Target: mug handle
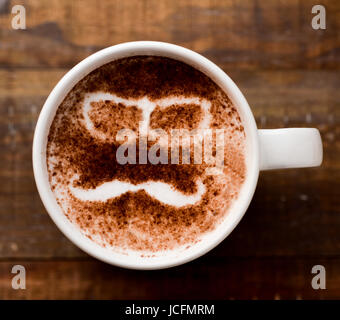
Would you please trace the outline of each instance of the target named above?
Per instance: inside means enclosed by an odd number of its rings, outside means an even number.
[[[260,149],[260,170],[265,170],[289,168],[314,167],[321,165],[323,157],[323,150],[321,137],[319,131],[314,128],[287,128],[283,129],[262,129],[258,130]]]

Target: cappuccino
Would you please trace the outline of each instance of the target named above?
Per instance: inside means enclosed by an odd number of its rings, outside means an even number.
[[[213,231],[217,224],[228,215],[228,210],[237,198],[246,176],[245,150],[246,135],[239,113],[227,95],[208,77],[198,70],[182,62],[164,57],[150,56],[136,56],[116,60],[100,67],[84,77],[67,95],[58,108],[49,132],[46,155],[50,184],[57,201],[67,218],[78,227],[83,234],[98,244],[118,251],[133,250],[141,253],[175,249],[180,246],[189,246],[197,242],[207,233]]]

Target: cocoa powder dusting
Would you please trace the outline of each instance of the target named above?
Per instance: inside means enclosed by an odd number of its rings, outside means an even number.
[[[83,78],[68,94],[59,107],[50,129],[47,147],[47,162],[50,182],[57,200],[68,219],[77,225],[85,235],[102,246],[109,246],[113,248],[153,252],[172,249],[184,245],[189,245],[199,240],[205,233],[213,230],[218,222],[225,217],[229,208],[238,195],[246,176],[245,153],[245,134],[239,114],[225,93],[209,78],[199,71],[181,62],[163,57],[137,56],[111,62],[95,70]],[[209,127],[213,129],[224,129],[225,144],[223,174],[211,176],[206,174],[207,164],[156,164],[138,164],[140,137],[138,133],[139,122],[143,120],[143,114],[138,105],[127,105],[105,99],[91,102],[91,109],[88,113],[88,120],[84,118],[84,102],[86,95],[99,92],[108,93],[124,99],[141,99],[145,97],[152,101],[170,97],[192,97],[208,100],[211,104],[210,111],[211,117]],[[205,192],[199,201],[191,205],[179,206],[168,205],[150,196],[145,190],[129,191],[105,201],[91,201],[78,199],[69,187],[93,190],[110,181],[119,181],[137,185],[152,181],[166,183],[182,194],[189,196],[197,192],[197,181],[202,181],[205,187]],[[168,133],[173,129],[197,129],[204,118],[204,112],[199,104],[174,104],[164,108],[157,106],[150,114],[150,128],[160,128]],[[116,157],[117,150],[121,144],[115,138],[119,130],[127,128],[136,133],[136,164],[119,164]],[[92,121],[93,133],[86,126],[86,121]],[[148,142],[148,151],[155,142]],[[170,163],[170,150],[168,155]]]

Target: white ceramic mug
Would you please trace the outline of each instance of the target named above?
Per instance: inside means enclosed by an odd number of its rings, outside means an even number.
[[[102,50],[86,58],[69,71],[58,83],[48,97],[41,111],[35,130],[33,146],[33,165],[35,179],[40,196],[50,216],[62,232],[76,245],[89,254],[105,262],[123,267],[135,269],[158,269],[170,267],[182,264],[192,260],[206,253],[227,237],[239,222],[247,209],[255,190],[260,170],[319,166],[322,161],[322,143],[318,129],[308,128],[297,128],[266,130],[258,130],[253,115],[245,98],[237,86],[218,66],[199,54],[179,46],[160,42],[139,41],[120,44]],[[225,91],[237,109],[242,120],[246,135],[246,153],[247,175],[238,198],[215,230],[203,236],[200,242],[188,248],[181,248],[166,252],[159,252],[151,257],[143,257],[139,254],[132,252],[125,254],[101,247],[83,235],[77,226],[73,225],[66,217],[57,203],[49,183],[46,161],[46,148],[49,129],[58,107],[65,97],[75,84],[93,70],[107,63],[117,59],[137,55],[152,55],[168,57],[184,62],[203,72]]]

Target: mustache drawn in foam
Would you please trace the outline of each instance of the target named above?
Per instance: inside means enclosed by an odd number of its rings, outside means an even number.
[[[136,185],[116,180],[104,183],[94,189],[85,189],[74,187],[73,186],[74,177],[71,182],[69,188],[75,197],[83,201],[101,201],[103,202],[109,199],[115,198],[120,196],[127,192],[136,192],[142,190],[144,190],[147,194],[161,202],[161,203],[177,207],[182,207],[188,205],[192,205],[200,201],[206,190],[205,186],[199,179],[197,183],[197,192],[191,195],[185,195],[166,183],[150,181]]]

